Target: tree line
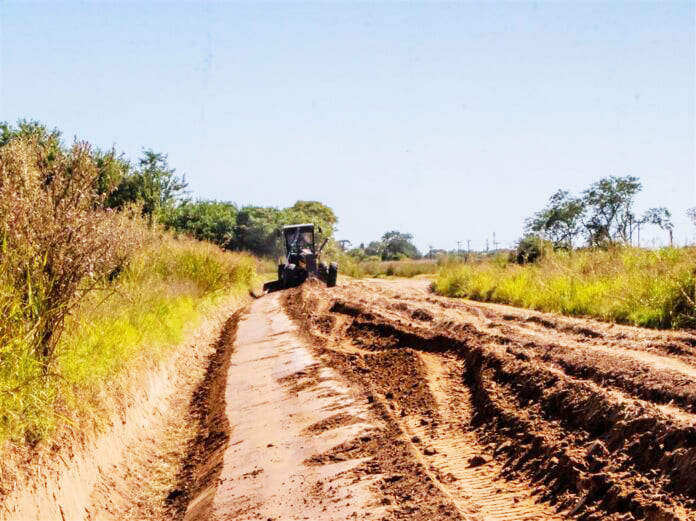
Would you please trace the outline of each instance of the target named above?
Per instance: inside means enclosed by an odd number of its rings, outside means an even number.
[[[379,260],[386,261],[408,259],[418,259],[422,257],[421,253],[413,243],[413,238],[412,234],[393,230],[385,233],[380,240],[371,241],[366,246],[363,242],[359,247],[351,249],[348,254],[360,261],[367,260]]]
[[[338,220],[331,208],[317,201],[299,201],[287,208],[266,207],[247,205],[239,207],[231,202],[196,200],[189,199],[188,184],[184,176],[177,175],[176,170],[169,165],[166,154],[147,149],[143,150],[142,156],[134,163],[115,151],[89,148],[87,152],[96,167],[95,190],[102,196],[100,204],[109,209],[120,210],[135,204],[151,223],[158,222],[166,228],[217,244],[224,249],[249,251],[260,256],[274,256],[282,253],[282,243],[278,232],[283,225],[310,222],[315,224],[319,240],[332,237]],[[17,138],[31,139],[47,151],[46,161],[50,161],[67,150],[61,140],[61,132],[56,129],[50,130],[39,122],[21,120],[16,126],[0,122],[0,147]]]
[[[600,179],[577,196],[565,190],[559,190],[551,196],[546,206],[526,221],[524,237],[518,243],[517,253],[519,262],[534,260],[540,254],[539,241],[547,241],[556,249],[571,249],[575,246],[584,244],[590,247],[609,247],[619,244],[633,244],[633,234],[643,225],[652,224],[668,232],[671,240],[673,225],[670,211],[664,207],[653,207],[641,214],[637,214],[634,209],[635,196],[643,189],[639,178],[632,176],[611,176]]]

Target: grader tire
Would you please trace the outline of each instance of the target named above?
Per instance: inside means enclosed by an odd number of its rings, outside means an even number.
[[[329,267],[328,273],[326,281],[327,287],[335,287],[337,282],[338,269],[338,265],[335,263],[331,263]]]

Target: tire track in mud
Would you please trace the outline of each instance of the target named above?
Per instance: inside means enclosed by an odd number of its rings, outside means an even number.
[[[360,352],[347,369],[364,384],[391,394],[392,415],[428,457],[441,482],[445,480],[461,513],[473,505],[483,519],[513,519],[519,503],[536,508],[540,519],[553,519],[553,508],[566,518],[597,519],[696,519],[696,485],[690,477],[696,465],[696,429],[690,409],[692,394],[689,385],[659,363],[678,341],[683,348],[668,363],[691,371],[688,334],[661,334],[622,326],[616,334],[606,324],[595,330],[593,321],[562,319],[554,329],[546,315],[542,327],[526,313],[515,310],[495,311],[436,297],[396,284],[349,283],[331,292],[311,284],[288,296],[299,320],[337,350]],[[424,401],[416,414],[401,390],[425,385],[432,404]],[[459,375],[444,386],[437,384],[438,364]],[[594,357],[583,351],[578,336],[593,341]],[[379,356],[392,359],[390,371],[377,370]],[[477,501],[477,485],[462,485],[477,475],[483,491]],[[497,502],[487,510],[486,493],[494,488]],[[410,360],[396,358],[396,353],[411,353]],[[428,368],[411,371],[426,359]],[[506,478],[518,482],[521,487],[507,486]],[[552,331],[546,340],[540,327]],[[649,356],[641,356],[641,348],[650,349]],[[445,470],[454,463],[458,473]],[[603,346],[600,342],[609,337],[615,339]],[[595,356],[602,348],[609,356]],[[447,431],[442,425],[459,426]],[[541,499],[546,503],[540,507],[535,501]]]
[[[400,473],[386,478],[402,484],[401,493],[394,496],[398,501],[411,499],[410,489],[422,486],[424,481],[430,481],[442,495],[449,500],[461,518],[480,521],[517,520],[548,520],[561,519],[550,506],[537,503],[526,483],[504,478],[493,459],[481,461],[482,448],[473,434],[466,427],[471,419],[467,388],[447,371],[437,357],[408,348],[396,350],[370,350],[361,342],[346,343],[330,336],[334,329],[350,329],[350,321],[344,320],[350,309],[340,309],[344,313],[324,319],[317,317],[317,328],[311,331],[315,344],[329,365],[339,369],[355,384],[362,387],[368,395],[368,399],[380,412],[392,431],[387,442],[407,445],[407,452],[401,454],[403,469],[410,464],[404,460],[413,459],[411,474]],[[451,519],[454,514],[441,506],[439,510],[424,519]],[[396,518],[421,519],[416,512],[410,511],[397,509],[391,511]],[[299,307],[291,295],[286,307],[291,313]],[[295,312],[296,319],[302,320],[302,313]]]
[[[656,406],[666,415],[679,422],[692,423],[696,412],[696,359],[685,354],[696,338],[686,333],[661,332],[602,323],[596,321],[556,316],[498,305],[456,301],[432,296],[422,299],[422,293],[389,292],[383,287],[377,291],[399,301],[389,307],[393,310],[407,311],[411,319],[422,313],[441,317],[433,322],[434,329],[451,330],[455,333],[473,333],[481,342],[504,345],[512,344],[549,366],[555,367],[570,376],[593,382],[609,392],[618,400],[628,402],[634,399],[642,406],[651,407]],[[400,320],[398,314],[379,314],[388,320]],[[675,342],[681,342],[681,347],[675,350]],[[600,332],[593,330],[589,326],[599,328]],[[677,351],[676,356],[666,356]]]
[[[481,446],[473,432],[466,428],[471,422],[472,413],[469,393],[458,377],[463,369],[457,358],[441,356],[430,353],[418,353],[427,368],[426,378],[437,403],[441,418],[445,418],[434,428],[428,428],[413,420],[407,421],[408,429],[421,446],[425,443],[432,453],[432,463],[445,477],[448,486],[461,509],[467,508],[475,511],[477,519],[493,521],[563,520],[552,508],[538,503],[527,485],[518,481],[502,480],[502,470],[493,458],[484,457],[485,448]]]

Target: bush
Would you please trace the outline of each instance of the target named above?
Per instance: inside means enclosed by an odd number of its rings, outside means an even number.
[[[536,236],[532,235],[528,235],[519,240],[514,255],[515,262],[519,264],[534,263],[540,260],[544,256],[545,251],[549,249],[547,242]]]
[[[237,209],[234,204],[214,201],[199,201],[194,203],[188,202],[176,207],[168,209],[162,213],[160,220],[165,226],[198,239],[212,242],[223,248],[232,249],[234,238],[234,229],[236,225]]]

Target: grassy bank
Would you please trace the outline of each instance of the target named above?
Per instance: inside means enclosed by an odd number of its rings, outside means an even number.
[[[255,280],[255,261],[250,255],[226,253],[214,245],[191,240],[159,236],[150,240],[146,246],[137,252],[118,275],[90,294],[67,319],[50,371],[46,372],[30,339],[15,338],[11,345],[2,345],[0,373],[0,442],[35,443],[53,437],[62,425],[87,431],[96,427],[109,416],[106,398],[128,385],[127,376],[130,371],[161,359],[182,340],[187,329],[193,327],[221,298],[234,294],[245,295]]]
[[[391,277],[389,276],[410,278],[418,275],[435,274],[438,269],[437,261],[425,259],[422,260],[379,261],[364,261],[359,264],[365,276],[372,277]]]
[[[606,320],[648,327],[665,328],[696,327],[695,285],[696,281],[696,248],[648,250],[627,247],[608,251],[590,250],[551,253],[536,264],[518,265],[501,259],[473,264],[444,266],[438,273],[434,288],[436,292],[443,295],[495,302],[570,315],[586,315]]]

